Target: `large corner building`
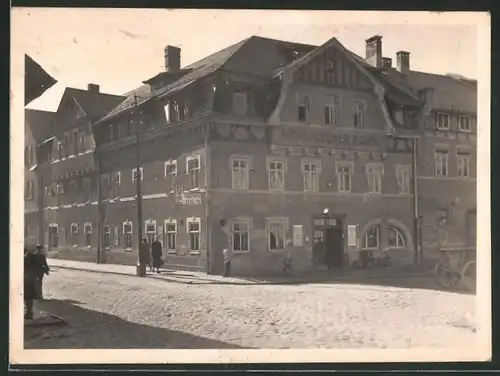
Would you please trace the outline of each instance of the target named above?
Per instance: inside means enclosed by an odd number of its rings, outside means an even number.
[[[229,247],[233,253],[232,271],[239,275],[255,275],[282,272],[284,258],[291,255],[294,270],[301,271],[325,268],[349,268],[383,263],[412,264],[435,259],[437,247],[475,245],[477,112],[477,82],[460,77],[411,71],[409,52],[399,51],[394,60],[383,55],[382,36],[367,39],[365,58],[350,52],[335,37],[318,47],[253,36],[190,65],[181,67],[181,49],[170,46],[165,47],[165,70],[144,81],[142,86],[122,97],[100,93],[95,85],[87,91],[68,89],[53,120],[54,137],[51,160],[51,181],[45,189],[44,220],[48,229],[47,243],[54,257],[133,264],[137,261],[138,232],[151,241],[154,236],[162,241],[167,267],[194,269],[221,274],[223,265],[222,249]],[[137,204],[143,207],[138,217]]]

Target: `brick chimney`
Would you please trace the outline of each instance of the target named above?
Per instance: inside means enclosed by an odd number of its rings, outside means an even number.
[[[87,88],[88,92],[97,93],[101,92],[100,91],[100,86],[96,84],[89,83]]]
[[[386,69],[392,68],[392,60],[391,58],[383,57],[382,60],[382,66],[385,70]]]
[[[175,73],[179,71],[181,67],[181,59],[180,55],[181,53],[181,49],[177,47],[171,46],[170,45],[165,47],[164,51],[165,67],[166,72],[168,72]]]
[[[405,74],[409,74],[410,70],[410,53],[406,51],[400,51],[396,53],[397,57],[397,70],[402,73]]]
[[[377,68],[382,68],[382,36],[375,35],[365,41],[366,43],[366,54],[365,59],[367,63]]]

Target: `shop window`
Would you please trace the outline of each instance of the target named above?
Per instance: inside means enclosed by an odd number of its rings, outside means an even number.
[[[391,248],[405,248],[405,244],[404,237],[399,229],[393,226],[389,226],[388,229],[388,246]]]
[[[375,225],[370,228],[365,232],[364,239],[364,248],[367,249],[375,249],[379,248],[380,244],[380,225]]]

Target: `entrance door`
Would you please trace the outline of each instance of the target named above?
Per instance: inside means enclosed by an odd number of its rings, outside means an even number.
[[[327,227],[325,230],[325,262],[329,269],[342,267],[344,251],[342,233],[342,229],[333,227]]]
[[[56,248],[59,246],[58,231],[58,227],[56,226],[50,226],[49,229],[49,244],[50,248]]]

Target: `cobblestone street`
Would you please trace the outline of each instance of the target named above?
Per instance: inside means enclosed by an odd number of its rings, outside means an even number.
[[[469,347],[475,339],[474,318],[475,296],[430,290],[355,284],[251,285],[236,285],[216,283],[202,284],[171,283],[167,280],[62,269],[56,269],[44,282],[45,300],[38,303],[38,309],[63,317],[70,324],[63,328],[25,330],[25,348],[295,348],[325,347],[330,348],[362,348]]]

